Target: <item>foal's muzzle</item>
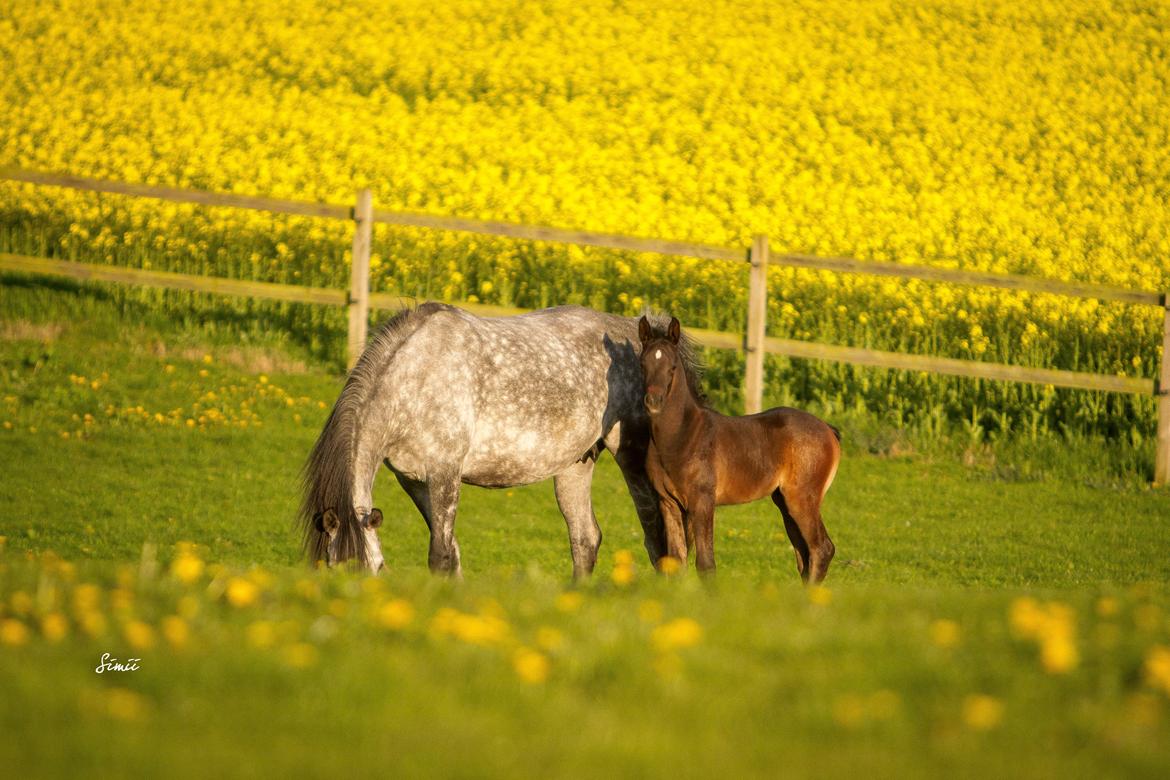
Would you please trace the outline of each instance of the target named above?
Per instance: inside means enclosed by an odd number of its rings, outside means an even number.
[[[658,392],[648,389],[644,396],[644,404],[647,410],[651,414],[658,414],[662,409],[665,398],[665,392]]]

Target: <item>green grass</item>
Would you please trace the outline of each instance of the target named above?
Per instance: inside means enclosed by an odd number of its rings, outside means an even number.
[[[1170,645],[1170,565],[1165,542],[1170,510],[1166,492],[1040,475],[1010,482],[937,451],[880,458],[851,441],[824,510],[838,552],[824,592],[801,589],[776,510],[768,502],[720,509],[716,518],[717,581],[657,577],[644,557],[638,523],[611,458],[600,461],[593,495],[605,537],[597,574],[573,587],[566,532],[548,484],[496,491],[465,488],[458,523],[466,580],[455,584],[426,573],[426,527],[393,481],[380,474],[374,496],[387,517],[381,535],[390,570],[378,582],[343,572],[311,572],[300,562],[293,524],[299,468],[342,383],[276,336],[257,335],[245,350],[215,324],[179,325],[93,290],[9,281],[0,287],[0,426],[0,537],[0,619],[27,627],[27,641],[0,645],[0,760],[16,776],[232,775],[435,774],[460,776],[569,775],[847,775],[861,770],[880,776],[1164,776],[1170,768],[1170,681],[1161,689],[1146,669],[1157,647]],[[1067,606],[1070,616],[1023,638],[1008,617],[1022,595]],[[87,636],[72,596],[81,582],[98,584],[105,628]],[[1040,645],[1068,630],[1078,661],[1064,673],[1044,670]],[[182,541],[194,542],[208,569],[192,583],[180,582],[168,567]],[[538,649],[548,662],[547,681],[526,683],[513,664],[522,648]],[[661,626],[689,619],[702,628],[697,644],[663,647]],[[102,652],[143,658],[139,672],[94,674]],[[410,604],[413,620],[392,630],[377,617],[392,598]],[[1046,454],[1018,444],[1003,467],[1015,474]],[[226,593],[234,581],[257,584],[255,602],[234,607]],[[56,644],[42,634],[46,614],[65,615],[68,635]],[[190,636],[175,644],[163,637],[165,618],[182,614]],[[979,694],[1003,709],[988,729],[979,729]],[[633,582],[618,584],[621,550],[633,552]],[[253,642],[256,623],[271,624],[273,645]],[[939,642],[940,621],[953,621],[958,643]],[[471,633],[444,629],[455,609]],[[134,635],[133,620],[151,627],[151,642]],[[506,627],[476,643],[476,629]]]

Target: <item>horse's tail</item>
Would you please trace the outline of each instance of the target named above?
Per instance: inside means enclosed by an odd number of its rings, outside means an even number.
[[[303,537],[303,550],[312,562],[323,560],[330,538],[324,531],[324,520],[327,512],[334,512],[338,521],[336,557],[339,561],[356,558],[363,566],[368,564],[367,550],[353,505],[358,440],[364,420],[366,407],[386,364],[404,341],[430,313],[447,307],[440,304],[425,304],[416,308],[404,310],[385,323],[371,340],[351,372],[302,470],[301,477],[302,499],[298,515]]]
[[[826,423],[838,441],[840,443],[842,439],[842,435],[839,429],[831,424]]]

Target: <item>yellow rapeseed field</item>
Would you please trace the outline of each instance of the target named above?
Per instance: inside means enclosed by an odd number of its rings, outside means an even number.
[[[128,181],[348,203],[358,187],[371,186],[377,206],[745,246],[756,233],[768,234],[774,250],[1013,272],[1155,290],[1170,289],[1170,6],[1157,2],[958,0],[934,3],[597,0],[518,2],[161,2],[11,3],[0,16],[0,163]],[[1157,366],[1160,316],[1155,310],[973,288],[774,269],[768,328],[777,336],[1149,377]],[[378,228],[374,261],[374,285],[403,295],[535,306],[569,301],[632,314],[648,303],[676,311],[688,325],[741,329],[748,276],[743,265],[515,242],[417,230]],[[343,286],[350,226],[0,183],[0,249],[269,280]],[[773,396],[858,397],[871,408],[941,404],[953,419],[996,407],[1019,423],[1039,409],[1044,424],[1075,421],[1148,433],[1153,407],[1141,399],[1054,395],[1049,389],[976,388],[974,384],[778,362],[769,368]],[[298,314],[289,322],[315,328],[322,316]]]

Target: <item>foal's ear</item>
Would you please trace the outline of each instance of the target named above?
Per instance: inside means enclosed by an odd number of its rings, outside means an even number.
[[[643,346],[651,339],[653,334],[652,329],[647,317],[644,315],[639,319],[638,330],[639,339]]]
[[[367,529],[374,530],[381,526],[383,522],[383,515],[380,509],[374,508],[367,517],[366,521]]]
[[[677,345],[680,340],[680,323],[678,319],[673,316],[668,327],[667,334],[668,338],[672,343]]]
[[[315,517],[316,525],[318,531],[324,534],[331,540],[336,537],[340,526],[340,521],[334,509],[330,508]]]

